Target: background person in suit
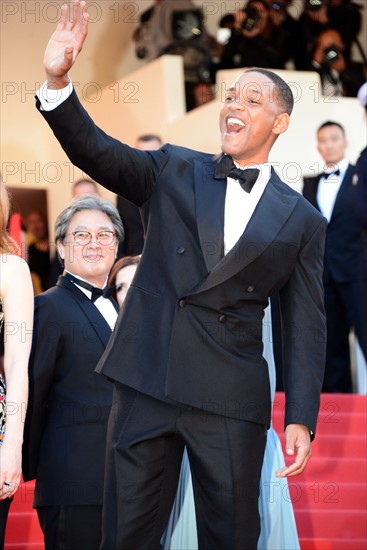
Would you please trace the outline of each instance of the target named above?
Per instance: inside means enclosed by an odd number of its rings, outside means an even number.
[[[78,549],[98,550],[101,540],[102,503],[107,422],[112,400],[112,383],[93,371],[103,352],[117,318],[117,304],[103,295],[102,291],[116,256],[118,243],[123,237],[123,228],[116,208],[108,201],[95,196],[84,196],[74,199],[58,217],[55,226],[55,236],[58,252],[66,269],[55,287],[36,297],[34,333],[30,365],[30,398],[26,420],[23,459],[24,480],[36,479],[34,503],[44,535],[46,549]]]
[[[357,161],[356,167],[357,181],[357,213],[364,231],[365,251],[367,256],[367,145],[361,152]],[[361,106],[364,110],[365,119],[367,124],[367,81],[359,89],[357,96]]]
[[[117,196],[117,208],[124,226],[125,232],[125,239],[120,245],[118,252],[118,257],[125,256],[136,256],[141,254],[144,244],[144,229],[142,221],[140,209],[122,196]],[[137,138],[135,146],[137,149],[145,151],[151,151],[158,150],[162,145],[162,141],[159,135],[153,134],[142,134]]]
[[[109,423],[101,549],[158,548],[176,492],[183,450],[187,446],[195,495],[199,548],[256,549],[260,528],[258,505],[260,475],[271,412],[270,382],[262,344],[262,320],[269,296],[279,290],[284,342],[284,370],[286,401],[285,432],[287,453],[294,456],[293,464],[276,472],[279,477],[301,474],[311,456],[311,437],[315,429],[324,369],[325,325],[322,284],[322,262],[326,220],[302,196],[280,181],[267,162],[269,153],[278,136],[287,130],[294,100],[290,88],[277,74],[259,68],[244,72],[229,90],[219,117],[223,154],[219,157],[168,144],[157,151],[139,151],[113,139],[97,128],[80,104],[67,75],[81,49],[87,34],[88,20],[85,2],[76,1],[61,8],[61,18],[44,54],[47,83],[39,90],[37,105],[72,162],[110,189],[142,207],[147,230],[143,254],[115,329],[97,370],[115,380],[114,400]]]
[[[347,144],[344,128],[336,121],[327,121],[320,126],[317,132],[318,150],[325,162],[324,172],[304,180],[303,194],[328,220],[326,236],[323,279],[325,292],[325,305],[327,317],[327,344],[326,365],[323,392],[353,392],[352,383],[349,338],[350,329],[354,329],[365,358],[367,357],[367,310],[365,306],[367,297],[367,273],[364,249],[362,226],[356,211],[357,190],[354,166],[350,164],[345,155]]]
[[[84,177],[77,180],[73,183],[72,190],[72,197],[76,197],[84,195],[95,195],[100,196],[99,190],[97,184],[92,180]],[[50,271],[48,279],[48,284],[47,288],[51,288],[52,286],[56,285],[58,278],[63,272],[63,266],[57,254],[56,254],[52,260],[50,264]]]

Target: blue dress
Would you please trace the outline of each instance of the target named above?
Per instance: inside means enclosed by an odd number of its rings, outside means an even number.
[[[293,509],[289,496],[287,478],[275,478],[275,471],[285,465],[280,441],[274,429],[270,427],[268,434],[261,477],[261,489],[259,503],[259,509],[261,520],[261,532],[258,543],[258,550],[299,550],[299,543]],[[193,490],[192,486],[190,468],[187,454],[185,449],[182,462],[180,478],[176,497],[166,531],[162,539],[162,549],[167,550],[198,550]],[[263,332],[264,356],[268,363],[272,400],[275,393],[275,369],[271,336],[271,315],[270,305],[266,308],[263,323]]]

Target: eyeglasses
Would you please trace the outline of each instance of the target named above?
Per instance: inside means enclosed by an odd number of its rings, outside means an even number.
[[[110,245],[114,243],[116,234],[115,232],[106,230],[107,231],[101,231],[95,234],[95,240],[101,245],[106,246]],[[74,241],[81,245],[86,245],[90,243],[93,237],[93,233],[86,231],[76,231],[71,233],[74,237]]]

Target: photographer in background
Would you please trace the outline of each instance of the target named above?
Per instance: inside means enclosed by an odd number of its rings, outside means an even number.
[[[270,13],[270,17],[274,26],[281,28],[284,34],[285,46],[285,61],[294,60],[296,55],[296,49],[295,45],[297,44],[298,36],[298,21],[289,13],[288,9],[293,0],[266,0]]]
[[[310,70],[310,63],[312,59],[312,54],[317,37],[325,30],[330,27],[329,22],[327,0],[303,0],[303,11],[298,21],[298,37],[295,44],[295,66],[297,70]]]
[[[220,69],[226,69],[240,67],[249,67],[256,66],[260,67],[284,69],[286,57],[285,48],[286,37],[284,32],[281,27],[274,25],[270,16],[270,10],[265,0],[250,0],[243,10],[238,10],[235,15],[235,20],[229,41],[224,48],[220,65]]]
[[[200,105],[203,97],[212,98],[211,86],[214,81],[212,59],[217,45],[215,40],[206,31],[202,10],[195,5],[191,0],[155,0],[154,5],[143,13],[140,18],[140,22],[133,36],[136,46],[136,57],[150,61],[165,54],[182,56],[184,64],[186,99],[186,106],[188,110]],[[206,93],[200,93],[204,86]]]
[[[340,33],[334,29],[327,29],[320,34],[316,40],[311,63],[309,69],[317,71],[320,76],[322,88],[322,95],[335,97],[342,96],[356,97],[359,89],[365,80],[362,63],[350,61],[346,60],[344,53],[345,47]]]
[[[330,29],[334,29],[338,31],[341,37],[343,44],[343,56],[347,63],[352,59],[352,46],[354,42],[357,46],[362,58],[366,64],[366,55],[358,39],[358,35],[361,29],[361,6],[352,2],[352,0],[303,0],[303,12],[298,21],[298,35],[295,44],[296,51],[295,60],[296,69],[301,70],[308,70],[311,57],[315,47],[315,41],[324,30]]]
[[[354,42],[357,46],[362,58],[366,63],[366,54],[363,50],[359,41],[358,36],[361,30],[362,17],[361,16],[361,10],[362,6],[354,3],[352,0],[328,0],[328,15],[331,27],[339,31],[342,37],[345,46],[344,55],[347,60],[351,59],[352,55],[351,50]]]

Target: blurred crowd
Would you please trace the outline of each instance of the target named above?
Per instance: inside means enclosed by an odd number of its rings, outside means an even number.
[[[156,0],[153,6],[141,14],[139,25],[134,34],[137,57],[150,61],[164,54],[183,55],[184,64],[187,110],[191,110],[213,99],[213,87],[217,70],[258,66],[264,68],[314,71],[319,72],[323,96],[356,96],[359,88],[366,79],[366,54],[359,39],[362,26],[362,6],[350,0],[303,0],[299,10],[294,10],[293,0],[249,0],[237,12],[223,14],[218,23],[217,36],[212,36],[207,30],[203,11],[191,0]],[[299,11],[298,17],[293,16]]]

